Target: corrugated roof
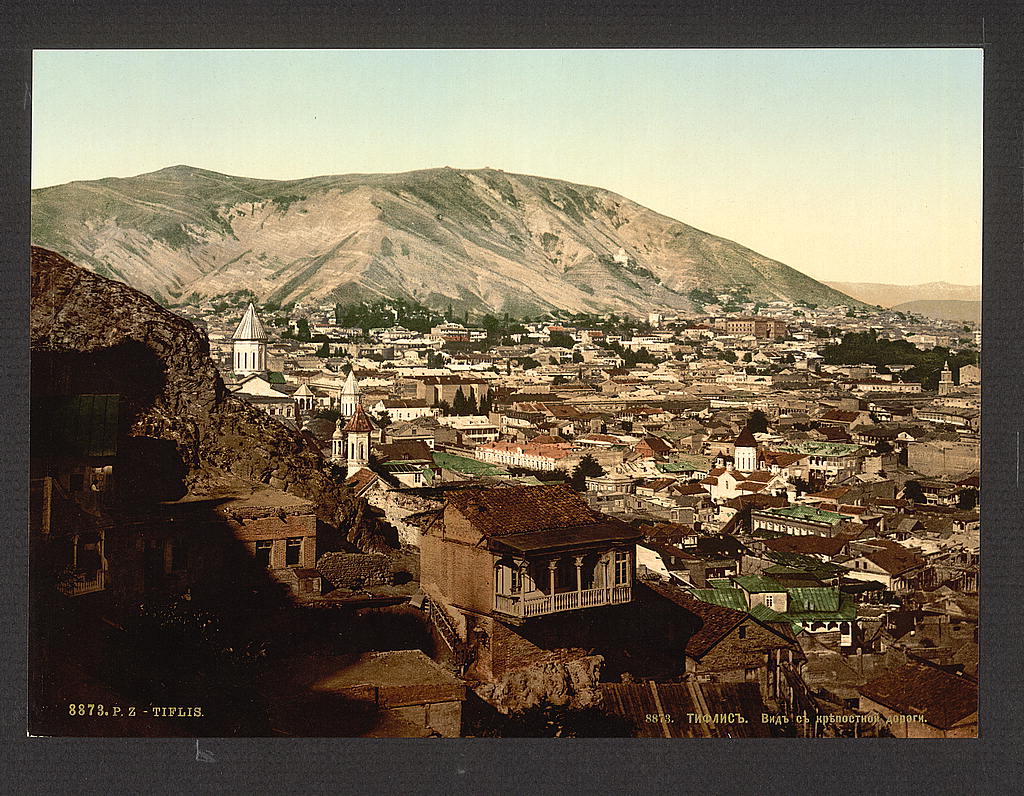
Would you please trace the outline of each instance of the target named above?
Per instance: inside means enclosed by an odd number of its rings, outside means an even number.
[[[840,606],[840,595],[839,590],[825,587],[793,587],[787,590],[790,596],[789,608],[792,613],[797,613],[821,611],[838,611]]]

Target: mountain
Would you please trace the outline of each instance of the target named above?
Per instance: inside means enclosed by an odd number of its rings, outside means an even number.
[[[252,290],[260,301],[356,302],[363,299],[402,298],[437,308],[522,315],[554,309],[582,312],[694,311],[690,291],[733,292],[758,300],[782,298],[827,305],[860,303],[793,269],[731,241],[700,231],[604,189],[489,169],[463,170],[444,168],[393,174],[323,176],[285,182],[234,177],[184,165],[134,177],[70,183],[32,191],[32,242],[62,254],[106,277],[116,278],[167,303],[218,296],[244,289]]]
[[[981,301],[981,286],[958,285],[940,281],[915,285],[896,285],[876,283],[841,282],[829,281],[824,284],[866,303],[895,308],[896,305],[918,301]]]
[[[982,301],[952,300],[918,300],[895,305],[892,309],[906,313],[912,313],[942,320],[981,323]]]

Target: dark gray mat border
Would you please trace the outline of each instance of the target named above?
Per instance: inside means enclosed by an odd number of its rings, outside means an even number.
[[[400,3],[271,1],[198,3],[20,2],[7,4],[0,78],[4,189],[0,194],[0,235],[5,279],[1,290],[7,449],[0,463],[0,495],[8,528],[0,554],[6,577],[0,580],[6,643],[1,682],[5,747],[20,792],[268,792],[417,793],[626,792],[814,793],[834,782],[848,792],[1012,792],[1021,775],[1018,659],[1021,637],[1017,599],[1021,577],[1018,468],[1021,396],[1022,178],[1019,49],[1024,28],[1020,3],[935,3],[881,2],[817,4],[713,2]],[[200,745],[216,762],[197,763],[194,740],[34,739],[25,738],[25,534],[27,512],[28,278],[30,49],[39,48],[284,47],[570,47],[981,46],[985,47],[984,403],[983,458],[985,489],[982,594],[981,740],[939,742],[847,741],[660,742],[635,740],[533,741],[202,740]]]

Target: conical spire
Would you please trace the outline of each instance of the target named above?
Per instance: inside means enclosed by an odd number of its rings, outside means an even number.
[[[757,443],[750,429],[749,424],[746,424],[734,443],[735,447],[757,448]]]
[[[343,430],[346,432],[371,432],[376,428],[363,408],[361,404],[357,404],[354,413],[348,421]]]
[[[267,341],[267,336],[263,326],[257,314],[256,309],[253,303],[249,302],[248,306],[233,335],[232,339],[236,341]]]
[[[359,389],[358,382],[354,374],[354,368],[350,368],[349,372],[344,383],[342,390],[342,395],[359,395]]]

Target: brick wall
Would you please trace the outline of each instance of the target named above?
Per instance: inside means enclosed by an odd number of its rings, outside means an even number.
[[[377,553],[345,553],[333,552],[322,555],[317,563],[317,568],[330,585],[336,588],[356,588],[363,586],[391,584],[393,578],[392,563],[388,555]]]

